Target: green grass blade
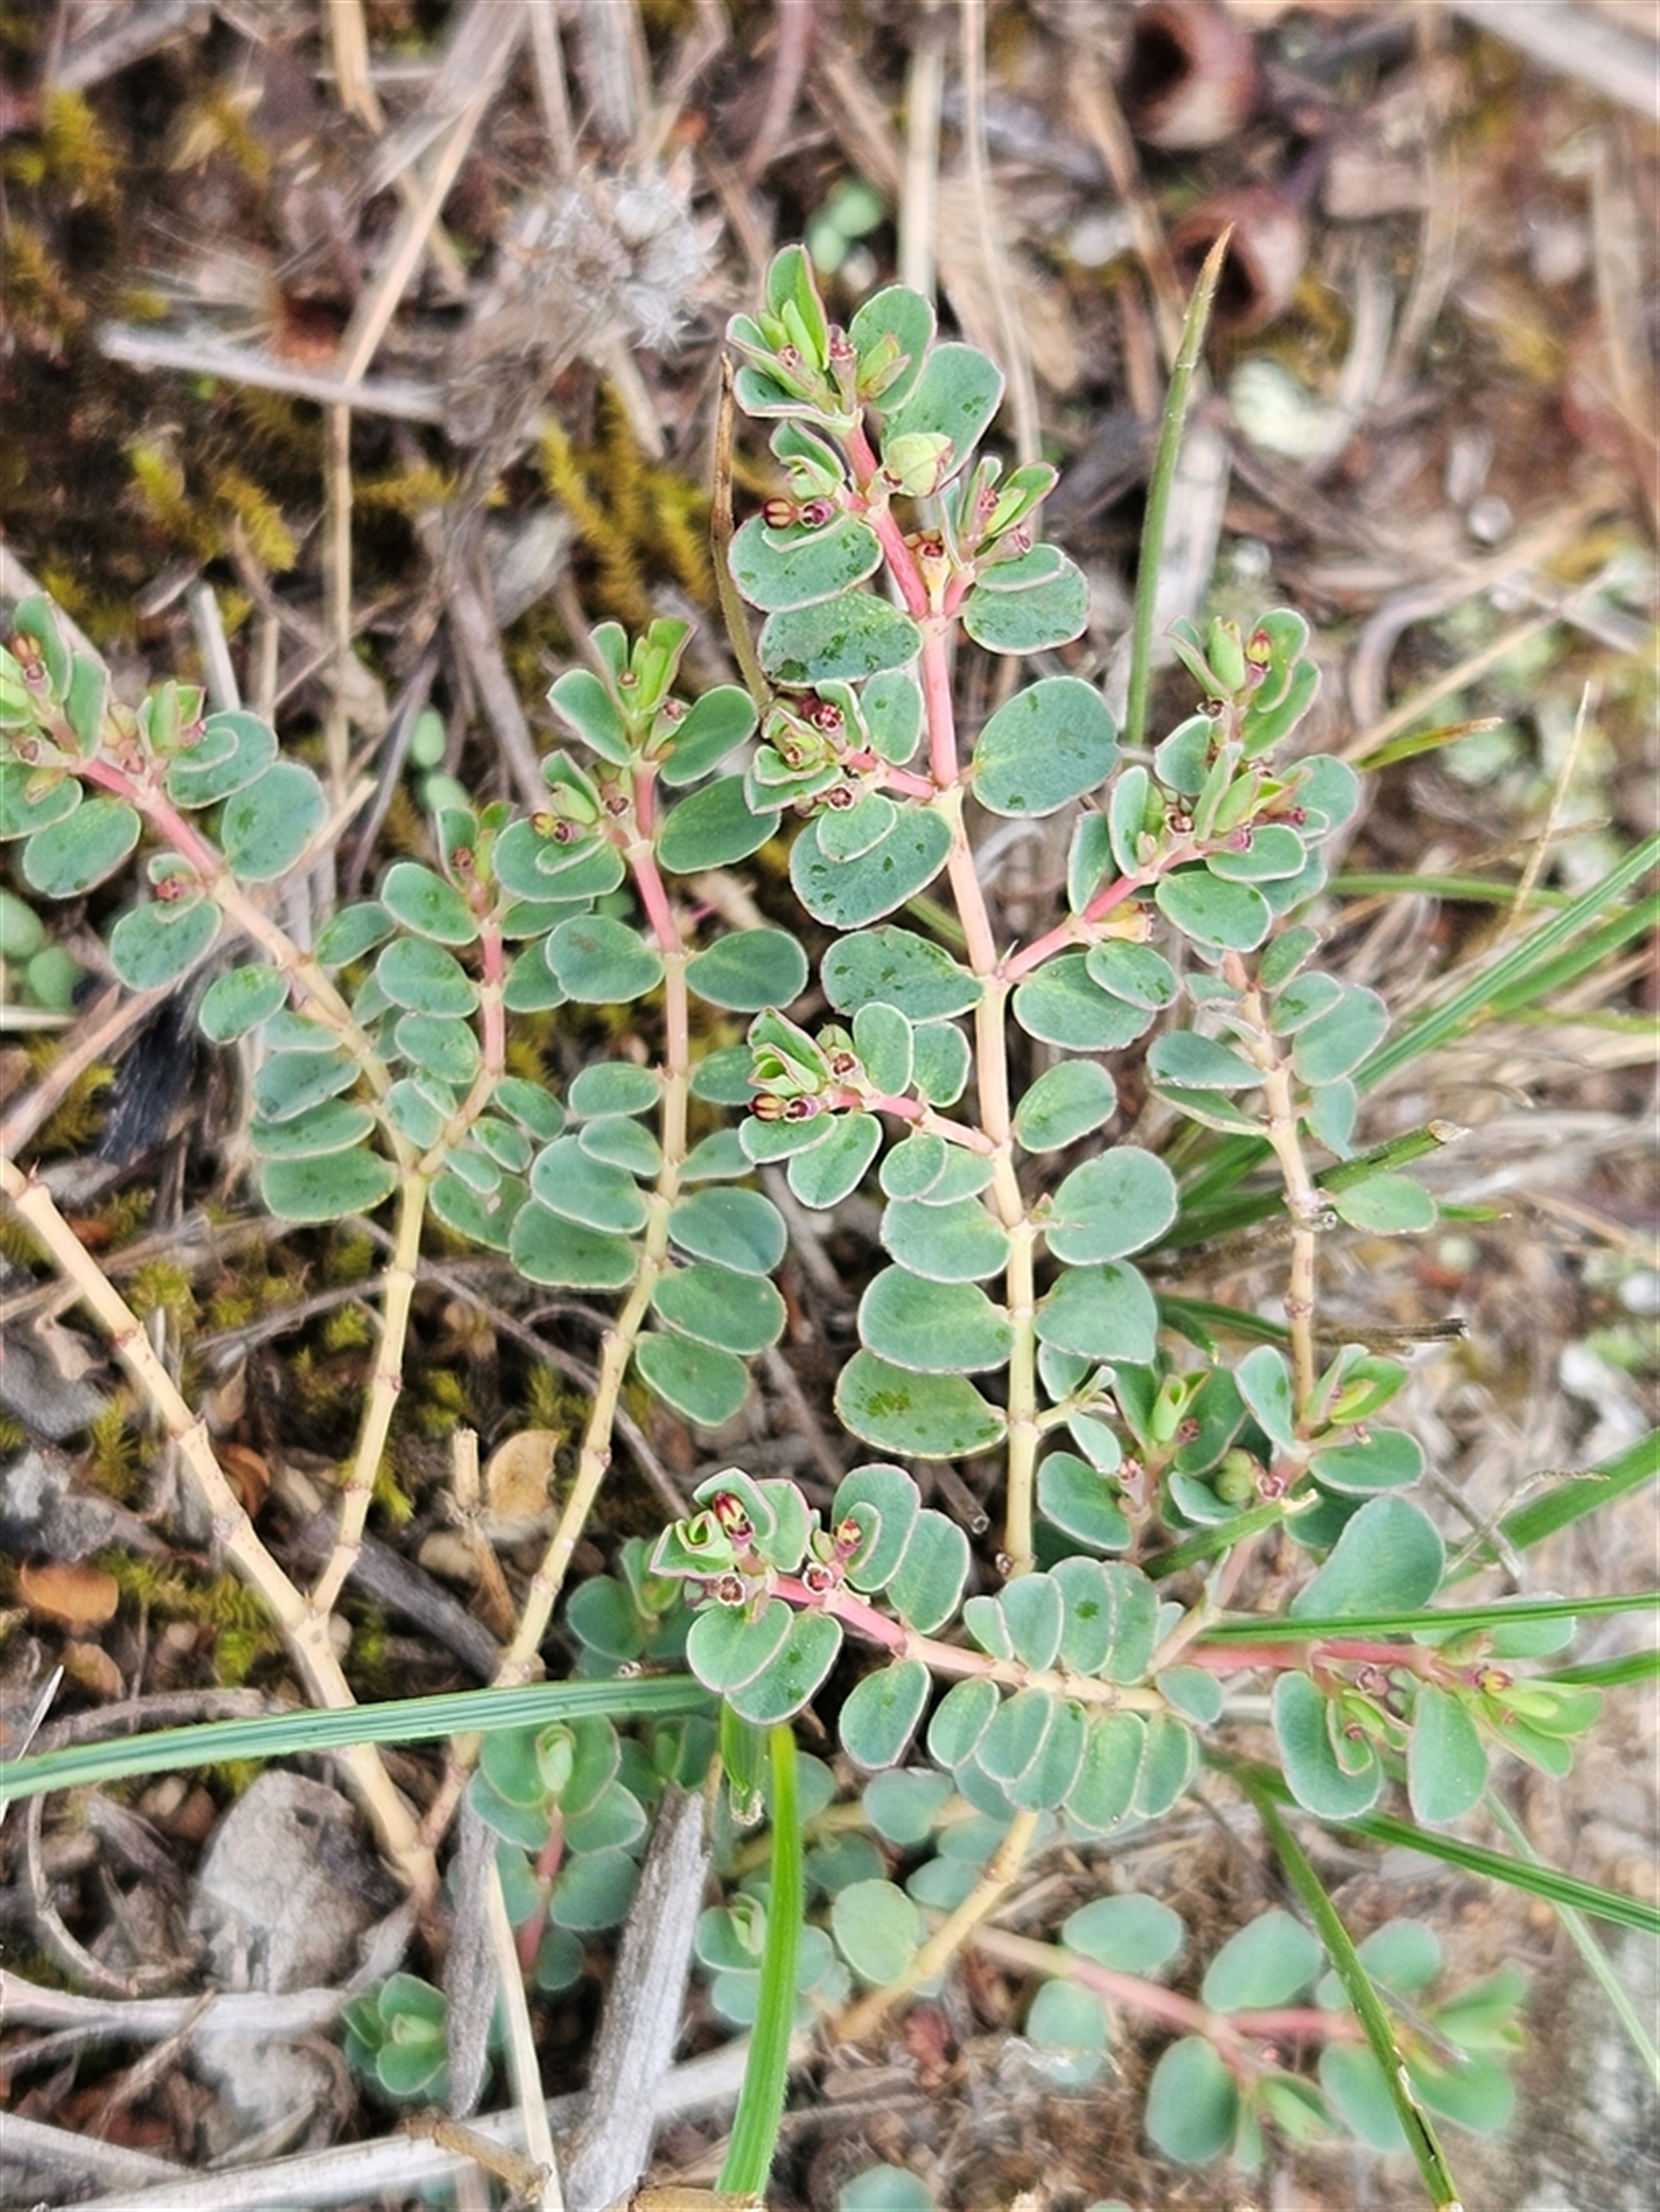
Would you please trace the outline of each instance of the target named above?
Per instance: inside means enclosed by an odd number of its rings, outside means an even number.
[[[1319,1876],[1277,1807],[1273,1793],[1261,1787],[1251,1769],[1240,1768],[1237,1776],[1253,1802],[1276,1853],[1324,1942],[1383,2076],[1395,2112],[1437,2212],[1459,2212],[1459,2193],[1429,2116],[1410,2092],[1403,2059],[1386,2008]]]
[[[1514,1857],[1391,1815],[1373,1813],[1325,1824],[1345,1833],[1358,1834],[1382,1844],[1403,1846],[1487,1880],[1496,1881],[1597,1918],[1651,1935],[1660,1935],[1660,1908],[1573,1876],[1540,1862]],[[1293,1803],[1288,1787],[1275,1771],[1263,1767],[1225,1761],[1226,1768],[1257,1799],[1259,1791],[1283,1806]]]
[[[1660,836],[1654,836],[1632,850],[1598,884],[1539,925],[1437,1008],[1427,1012],[1381,1046],[1358,1071],[1356,1079],[1363,1090],[1370,1089],[1418,1058],[1450,1043],[1520,995],[1536,1003],[1542,975],[1548,969],[1556,987],[1585,973],[1606,952],[1606,932],[1598,931],[1595,945],[1582,945],[1566,970],[1557,964],[1557,956],[1660,863]],[[1621,937],[1627,934],[1634,911],[1629,908],[1615,920]]]
[[[348,1746],[440,1740],[456,1734],[492,1732],[599,1715],[616,1720],[663,1717],[708,1710],[711,1694],[689,1676],[535,1685],[444,1694],[338,1710],[297,1711],[145,1733],[112,1741],[73,1746],[0,1763],[0,1804],[50,1791],[225,1761],[318,1753]]]
[[[1509,905],[1515,900],[1517,885],[1512,881],[1469,876],[1362,871],[1344,873],[1333,878],[1328,887],[1330,894],[1340,898],[1416,895],[1467,904]],[[1571,903],[1571,893],[1534,890],[1529,904],[1542,911],[1553,911]]]
[[[1638,2057],[1657,2087],[1660,2088],[1660,2050],[1608,1958],[1580,1913],[1571,1907],[1559,1904],[1556,1910],[1565,1930],[1589,1972],[1603,1991]],[[1484,1807],[1509,1839],[1518,1857],[1535,1865],[1541,1864],[1527,1836],[1497,1793],[1490,1789],[1484,1793]]]
[[[797,1754],[793,1731],[786,1723],[771,1727],[769,1738],[772,1792],[772,1855],[757,2013],[732,2132],[718,2183],[719,2191],[764,2196],[786,2096],[795,2002],[797,1960],[804,1906],[804,1872],[797,1784]]]
[[[1188,306],[1162,418],[1159,437],[1150,479],[1139,554],[1124,739],[1127,748],[1136,750],[1145,745],[1152,666],[1154,612],[1168,515],[1195,374],[1200,360],[1204,333],[1229,241],[1226,233],[1210,251],[1200,272]]]
[[[1660,1476],[1660,1429],[1655,1429],[1586,1474],[1573,1475],[1544,1495],[1519,1506],[1499,1522],[1499,1532],[1514,1550],[1523,1551]]]
[[[1652,1647],[1612,1659],[1552,1668],[1550,1680],[1558,1684],[1608,1689],[1626,1687],[1660,1678],[1660,1647]]]
[[[1241,1644],[1452,1632],[1497,1627],[1524,1621],[1583,1618],[1660,1608],[1660,1592],[1648,1591],[1577,1598],[1553,1598],[1443,1608],[1424,1608],[1414,1611],[1349,1616],[1242,1616],[1223,1620],[1204,1632],[1207,1643]]]

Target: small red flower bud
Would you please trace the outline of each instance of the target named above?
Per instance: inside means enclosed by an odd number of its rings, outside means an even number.
[[[790,1122],[801,1122],[816,1116],[821,1109],[821,1102],[809,1096],[800,1095],[786,1102],[782,1108],[782,1118]]]
[[[820,496],[805,502],[800,509],[799,520],[803,526],[814,528],[822,527],[833,519],[837,510],[834,502],[827,498]]]
[[[750,1110],[756,1119],[769,1122],[784,1119],[787,1113],[786,1101],[769,1094],[763,1094],[752,1101]]]
[[[1185,834],[1191,832],[1193,827],[1192,817],[1182,809],[1172,808],[1167,811],[1166,819],[1168,828],[1176,834]]]
[[[845,716],[841,708],[833,701],[820,699],[814,700],[808,710],[808,717],[814,727],[825,733],[833,734],[840,732],[845,725]]]
[[[856,358],[855,350],[846,330],[840,325],[832,324],[829,329],[827,342],[827,356],[832,362],[847,362]]]
[[[1228,850],[1236,853],[1245,853],[1251,850],[1253,843],[1253,834],[1251,827],[1248,824],[1238,827],[1229,834],[1226,842]]]
[[[836,1587],[837,1578],[830,1568],[819,1561],[807,1563],[801,1570],[801,1580],[805,1589],[813,1596],[820,1597],[827,1595]]]
[[[798,520],[801,512],[795,500],[781,495],[773,495],[764,500],[761,510],[761,518],[765,527],[775,529],[782,529],[793,526]]]
[[[718,1603],[730,1608],[740,1607],[745,1601],[746,1593],[743,1579],[733,1572],[721,1575],[712,1585],[712,1595]]]
[[[801,366],[802,359],[798,348],[792,343],[786,342],[776,348],[776,358],[780,365],[788,370],[796,370]]]
[[[1266,668],[1272,657],[1273,649],[1272,640],[1264,629],[1258,628],[1252,634],[1245,647],[1247,661],[1260,668]]]
[[[850,1557],[859,1550],[864,1540],[864,1532],[857,1519],[850,1515],[844,1518],[838,1525],[833,1532],[833,1542],[836,1551],[845,1557]]]
[[[852,785],[840,784],[832,787],[821,795],[821,802],[826,808],[834,810],[847,810],[856,803],[858,795]]]
[[[844,1050],[831,1052],[827,1056],[828,1064],[832,1073],[840,1077],[850,1077],[859,1072],[859,1062],[852,1052]]]

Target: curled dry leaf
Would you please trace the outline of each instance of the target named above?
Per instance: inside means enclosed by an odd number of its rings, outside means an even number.
[[[112,1576],[85,1562],[50,1562],[36,1566],[25,1566],[17,1570],[17,1592],[33,1614],[54,1621],[77,1635],[104,1626],[114,1615],[118,1603],[118,1587]]]
[[[485,1469],[486,1525],[494,1541],[511,1540],[537,1525],[549,1508],[549,1486],[556,1454],[564,1438],[558,1430],[529,1428],[508,1439],[491,1454]]]

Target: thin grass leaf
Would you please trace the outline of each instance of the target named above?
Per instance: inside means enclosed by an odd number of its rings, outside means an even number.
[[[1556,1908],[1561,1924],[1589,1972],[1602,1990],[1638,2057],[1657,2087],[1660,2087],[1660,2049],[1609,1959],[1580,1914],[1571,1907],[1559,1904]],[[1497,1793],[1490,1789],[1484,1793],[1483,1806],[1507,1838],[1520,1859],[1536,1866],[1542,1864],[1527,1835]]]
[[[786,1723],[769,1729],[772,1798],[770,1881],[760,1976],[759,2004],[731,2139],[718,2182],[718,2190],[763,2196],[771,2168],[786,2094],[796,1992],[796,1968],[804,1907],[804,1870],[798,1799],[797,1754],[793,1731]]]
[[[1514,902],[1517,887],[1515,882],[1472,876],[1358,871],[1334,876],[1327,888],[1331,894],[1340,898],[1388,897],[1396,895],[1416,895],[1461,903],[1504,905]],[[1572,893],[1536,889],[1529,903],[1542,911],[1555,911],[1571,904]]]
[[[1486,1880],[1492,1880],[1599,1919],[1660,1937],[1660,1907],[1580,1879],[1540,1862],[1529,1863],[1393,1815],[1373,1812],[1328,1824],[1332,1827],[1382,1844],[1404,1846]],[[1288,1787],[1274,1770],[1244,1762],[1218,1761],[1244,1786],[1261,1792],[1280,1805],[1294,1805]]]
[[[1558,1620],[1652,1610],[1660,1605],[1660,1591],[1605,1595],[1505,1601],[1362,1616],[1313,1616],[1291,1615],[1224,1619],[1205,1631],[1207,1640],[1231,1644],[1446,1632],[1495,1627],[1530,1620]]]
[[[1459,2212],[1459,2196],[1430,2118],[1409,2091],[1405,2065],[1388,2012],[1336,1908],[1307,1856],[1280,1812],[1272,1793],[1262,1787],[1254,1770],[1241,1768],[1236,1771],[1292,1883],[1313,1921],[1363,2027],[1384,2080],[1397,2119],[1437,2212]]]
[[[146,1733],[111,1742],[79,1745],[0,1762],[0,1802],[17,1801],[45,1793],[229,1761],[297,1755],[360,1745],[437,1741],[458,1734],[485,1734],[601,1715],[614,1720],[667,1717],[709,1710],[712,1695],[690,1676],[664,1676],[629,1681],[594,1680],[449,1693],[353,1708],[271,1715]]]
[[[1610,1659],[1552,1668],[1550,1678],[1555,1684],[1602,1688],[1622,1688],[1660,1678],[1660,1646]]]
[[[1228,1550],[1265,1530],[1283,1524],[1287,1515],[1282,1503],[1267,1503],[1249,1508],[1223,1524],[1198,1531],[1177,1545],[1146,1560],[1144,1569],[1151,1580],[1159,1581]]]
[[[1626,910],[1580,945],[1565,964],[1557,958],[1581,930],[1587,929],[1660,863],[1660,834],[1635,847],[1602,880],[1540,925],[1438,1007],[1427,1012],[1377,1049],[1356,1074],[1362,1090],[1371,1089],[1402,1068],[1462,1036],[1495,1012],[1518,1000],[1537,1003],[1547,971],[1555,988],[1591,971],[1615,943],[1622,943],[1634,931],[1651,927],[1653,917],[1642,918],[1651,900]]]
[[[1660,1429],[1656,1429],[1587,1474],[1572,1476],[1551,1491],[1516,1508],[1498,1524],[1498,1532],[1513,1550],[1523,1551],[1660,1476]]]
[[[1159,438],[1149,483],[1139,557],[1124,738],[1125,748],[1133,751],[1145,745],[1152,664],[1154,611],[1170,502],[1177,473],[1182,438],[1212,302],[1231,234],[1224,231],[1204,260],[1188,305],[1162,418]]]

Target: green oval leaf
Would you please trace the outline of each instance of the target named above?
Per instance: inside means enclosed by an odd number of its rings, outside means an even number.
[[[1331,1706],[1306,1673],[1284,1672],[1274,1685],[1272,1703],[1273,1723],[1286,1781],[1299,1803],[1320,1818],[1339,1820],[1357,1816],[1375,1804],[1384,1783],[1382,1767],[1369,1744],[1350,1744],[1349,1762],[1339,1762],[1331,1742]]]
[[[22,852],[22,873],[31,888],[47,897],[66,898],[80,895],[114,873],[134,849],[139,837],[140,822],[137,811],[124,801],[100,795],[89,797],[73,809],[30,835]]]
[[[1098,1897],[1071,1913],[1061,1926],[1058,1937],[1065,1948],[1120,1972],[1152,1977],[1180,1954],[1187,1936],[1182,1916],[1158,1899],[1137,1892]]]
[[[286,1122],[277,1123],[252,1122],[249,1136],[257,1152],[266,1160],[322,1156],[347,1150],[361,1143],[374,1127],[374,1116],[366,1105],[337,1098],[325,1102]]]
[[[1000,1699],[997,1686],[984,1676],[965,1678],[948,1691],[931,1718],[927,1735],[929,1754],[942,1768],[955,1769],[969,1758],[997,1712]]]
[[[688,987],[708,1003],[732,1011],[757,1012],[768,1007],[785,1007],[805,989],[808,975],[808,958],[795,938],[780,929],[761,928],[730,933],[693,957],[686,971]]]
[[[796,1613],[788,1637],[772,1663],[751,1681],[730,1694],[728,1702],[736,1714],[758,1726],[769,1726],[792,1717],[808,1704],[828,1675],[841,1648],[841,1624],[827,1613]]]
[[[1382,1040],[1389,1026],[1388,1009],[1379,994],[1363,986],[1345,985],[1339,1003],[1299,1030],[1293,1043],[1292,1057],[1294,1071],[1303,1083],[1312,1087],[1351,1074]]]
[[[1424,1454],[1416,1439],[1403,1430],[1379,1427],[1370,1431],[1363,1441],[1323,1447],[1314,1453],[1310,1464],[1316,1477],[1325,1487],[1349,1494],[1363,1494],[1408,1486],[1423,1475]]]
[[[1025,655],[1051,649],[1080,636],[1087,625],[1089,601],[1088,580],[1076,565],[1062,555],[1058,572],[1025,589],[1012,590],[991,580],[995,570],[969,591],[961,606],[961,621],[966,633],[986,649],[1003,654]]]
[[[571,1113],[584,1117],[606,1117],[619,1115],[637,1116],[654,1109],[661,1097],[661,1079],[654,1071],[622,1059],[597,1062],[581,1070],[572,1080],[567,1095]]]
[[[1425,1606],[1439,1589],[1446,1563],[1445,1547],[1434,1525],[1418,1506],[1402,1499],[1382,1497],[1369,1499],[1348,1521],[1325,1563],[1291,1602],[1292,1614],[1315,1619],[1411,1612]]]
[[[1043,1224],[1050,1250],[1063,1262],[1082,1263],[1119,1259],[1154,1242],[1175,1219],[1179,1200],[1174,1177],[1161,1158],[1137,1148],[1123,1144],[1083,1163],[1063,1180],[1054,1197],[1052,1214]]]
[[[1264,1071],[1241,1053],[1215,1039],[1190,1031],[1175,1031],[1156,1039],[1148,1052],[1148,1065],[1157,1082],[1184,1088],[1229,1091],[1258,1088],[1264,1080]]]
[[[913,1901],[894,1884],[883,1879],[854,1883],[840,1892],[831,1905],[831,1926],[839,1948],[856,1975],[869,1985],[882,1986],[900,1978],[922,1945],[924,1931],[921,1913]]]
[[[909,286],[895,284],[882,289],[862,303],[847,329],[859,361],[859,392],[890,412],[897,412],[914,390],[923,371],[936,326],[932,306],[923,295]]]
[[[793,1154],[786,1170],[790,1188],[801,1203],[818,1211],[835,1206],[859,1186],[881,1145],[881,1125],[873,1115],[854,1112],[836,1116],[824,1141]]]
[[[670,1240],[690,1255],[750,1275],[770,1275],[782,1260],[787,1241],[785,1224],[776,1208],[761,1194],[740,1188],[700,1189],[680,1201],[671,1211],[667,1224]]]
[[[746,692],[733,685],[720,685],[702,694],[674,727],[672,738],[661,760],[661,781],[669,788],[678,788],[694,783],[719,765],[735,748],[752,734],[757,722],[755,706]]]
[[[1087,1729],[1082,1761],[1065,1808],[1069,1821],[1089,1834],[1108,1834],[1130,1815],[1146,1738],[1146,1723],[1139,1713],[1121,1711],[1093,1717]]]
[[[653,1290],[652,1305],[661,1319],[675,1330],[702,1343],[737,1355],[757,1356],[778,1340],[788,1318],[783,1301],[769,1280],[705,1263],[696,1263],[662,1277]]]
[[[1406,1174],[1386,1173],[1331,1194],[1332,1209],[1352,1228],[1380,1234],[1419,1233],[1434,1226],[1439,1216],[1435,1200],[1422,1186]]]
[[[858,589],[824,602],[769,615],[757,647],[763,670],[777,685],[792,689],[806,688],[827,679],[857,681],[906,666],[921,651],[921,634],[915,622],[884,598]]]
[[[1064,1269],[1037,1307],[1035,1327],[1039,1343],[1095,1361],[1145,1365],[1155,1358],[1159,1316],[1153,1296],[1145,1280],[1133,1265],[1121,1262],[1102,1266]]]
[[[569,998],[582,1004],[625,1004],[659,985],[664,974],[661,958],[635,929],[605,915],[574,917],[559,924],[546,942],[546,957],[549,969]]]
[[[679,802],[667,815],[656,840],[657,856],[663,866],[680,874],[735,863],[757,851],[777,830],[780,816],[776,811],[752,811],[745,796],[744,777],[736,776],[721,778]]]
[[[1200,2036],[1186,2036],[1170,2046],[1159,2057],[1148,2083],[1144,2122],[1148,2136],[1165,2154],[1185,2164],[1204,2164],[1221,2156],[1231,2144],[1239,2114],[1239,2097],[1235,2080],[1210,2042]]]
[[[918,1459],[955,1459],[992,1448],[1004,1435],[1006,1419],[961,1376],[926,1375],[896,1367],[867,1351],[859,1351],[843,1370],[835,1393],[836,1411],[851,1431],[871,1444]]]
[[[1325,1957],[1318,1938],[1299,1921],[1282,1909],[1273,1908],[1257,1917],[1225,1942],[1207,1969],[1201,1985],[1204,2003],[1223,2012],[1263,2010],[1291,2004],[1312,1988]]]
[[[612,693],[591,669],[578,667],[567,670],[555,681],[546,694],[549,704],[571,731],[603,759],[616,766],[628,767],[632,758],[628,730]]]
[[[898,437],[942,435],[951,441],[954,468],[961,468],[995,416],[1003,395],[1003,374],[987,355],[971,345],[948,341],[929,350],[920,374],[902,405],[890,406],[884,419],[882,442],[884,451]]]
[[[862,1343],[891,1364],[916,1372],[965,1375],[1003,1367],[1013,1345],[1013,1327],[1006,1314],[974,1284],[930,1282],[897,1266],[884,1269],[872,1280],[859,1306],[858,1321]]]
[[[278,739],[268,725],[253,714],[234,708],[216,713],[206,718],[199,742],[178,753],[169,765],[163,780],[168,795],[179,807],[191,810],[215,803],[257,780],[277,760]]]
[[[927,1704],[931,1688],[931,1677],[921,1660],[906,1659],[875,1671],[857,1685],[843,1705],[837,1723],[841,1741],[850,1757],[867,1772],[896,1766],[903,1755]]]
[[[905,928],[887,924],[844,936],[831,945],[820,965],[820,981],[829,1003],[840,1012],[851,1013],[872,1002],[889,1006],[914,1021],[950,1017],[969,1011],[979,1001],[982,988],[978,979],[954,961],[943,949]]]
[[[514,1268],[531,1282],[553,1287],[607,1291],[622,1289],[633,1282],[639,1261],[634,1247],[622,1237],[585,1228],[533,1201],[521,1206],[513,1222],[508,1250]]]
[[[223,1044],[233,1042],[256,1028],[287,1001],[287,981],[278,969],[261,964],[252,964],[227,971],[215,979],[204,994],[197,1012],[198,1025],[210,1042]]]
[[[245,881],[273,881],[290,871],[327,820],[328,804],[321,784],[310,770],[297,763],[279,760],[227,800],[220,819],[220,841],[227,863]]]
[[[1155,903],[1172,925],[1197,943],[1212,948],[1251,950],[1264,941],[1273,923],[1273,911],[1261,892],[1251,885],[1225,881],[1202,866],[1179,869],[1161,878],[1154,892]]]
[[[420,937],[397,937],[382,949],[375,965],[376,980],[390,1001],[409,1010],[451,1018],[463,1017],[474,1012],[480,1001],[477,987],[450,951],[437,943]]]
[[[1408,1755],[1408,1790],[1414,1818],[1427,1825],[1439,1825],[1459,1819],[1479,1802],[1487,1780],[1487,1753],[1466,1703],[1455,1693],[1432,1683],[1421,1684],[1414,1706]]]
[[[375,1154],[361,1148],[322,1155],[269,1160],[260,1168],[259,1181],[264,1203],[278,1218],[296,1222],[325,1222],[373,1210],[391,1195],[400,1180],[390,1162]]]
[[[903,1199],[892,1200],[884,1210],[880,1230],[881,1241],[891,1257],[912,1274],[941,1283],[968,1282],[989,1278],[1007,1266],[1008,1234],[977,1199],[963,1199],[943,1204]]]
[[[1065,1450],[1049,1453],[1038,1467],[1037,1497],[1039,1512],[1054,1525],[1081,1542],[1101,1551],[1121,1550],[1130,1544],[1133,1531],[1120,1503],[1117,1486],[1082,1458]]]
[[[874,531],[861,518],[842,514],[823,527],[770,529],[759,516],[744,522],[732,540],[727,562],[734,581],[749,603],[769,614],[799,608],[831,599],[857,585],[881,564],[881,547]]]
[[[29,835],[67,816],[80,807],[85,796],[80,781],[71,774],[32,767],[21,761],[0,760],[0,840],[10,841]]]
[[[1086,955],[1069,952],[1052,959],[1017,987],[1012,1003],[1016,1020],[1030,1036],[1069,1050],[1089,1052],[1119,1050],[1135,1041],[1152,1026],[1153,1012],[1105,992],[1090,976]]]
[[[392,1042],[396,1052],[420,1071],[461,1088],[469,1085],[479,1071],[482,1053],[476,1036],[467,1022],[425,1013],[413,1013],[400,1015],[393,1027]]]
[[[950,848],[950,830],[940,815],[926,809],[907,809],[900,812],[889,833],[853,862],[835,860],[822,850],[817,821],[810,822],[795,842],[790,856],[790,880],[803,905],[815,918],[843,930],[853,930],[881,917],[927,886],[944,864]]]
[[[705,1428],[718,1429],[739,1410],[749,1391],[748,1369],[731,1353],[676,1333],[649,1333],[640,1338],[635,1351],[635,1367],[654,1393],[678,1413]]]
[[[1115,725],[1101,694],[1080,678],[1058,676],[1042,679],[1014,694],[986,721],[974,751],[972,771],[975,797],[993,813],[1016,817],[1048,815],[1101,784],[1114,765],[1118,754]]]
[[[1021,1097],[1014,1111],[1014,1136],[1029,1152],[1042,1153],[1063,1149],[1105,1124],[1117,1109],[1116,1088],[1110,1073],[1098,1062],[1091,1060],[1061,1061],[1044,1071]]]
[[[593,1230],[624,1236],[635,1234],[645,1227],[648,1211],[646,1199],[632,1173],[585,1153],[575,1135],[561,1136],[539,1154],[531,1168],[529,1181],[533,1196],[552,1212],[571,1222]]]
[[[204,898],[173,905],[156,901],[132,910],[118,919],[108,939],[111,959],[118,976],[131,990],[142,991],[162,988],[184,975],[211,949],[220,932],[220,911],[209,900]]]

